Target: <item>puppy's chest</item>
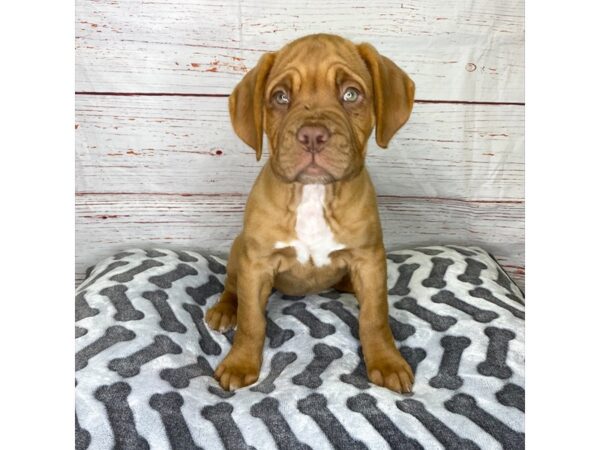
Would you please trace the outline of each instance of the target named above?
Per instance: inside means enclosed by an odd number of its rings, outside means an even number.
[[[303,186],[302,197],[296,212],[296,222],[295,227],[296,239],[287,242],[279,241],[275,243],[275,248],[294,247],[297,259],[302,265],[311,260],[317,268],[331,264],[330,253],[334,251],[344,249],[344,245],[337,242],[334,235],[325,218],[324,212],[325,186],[318,184]]]

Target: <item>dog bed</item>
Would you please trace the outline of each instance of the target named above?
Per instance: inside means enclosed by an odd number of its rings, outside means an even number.
[[[412,395],[403,395],[369,383],[360,354],[356,298],[333,290],[304,297],[289,297],[273,291],[267,307],[267,331],[261,375],[256,384],[233,392],[223,391],[211,374],[229,350],[234,331],[223,334],[209,329],[202,319],[224,288],[225,262],[217,257],[192,251],[131,249],[96,264],[76,291],[75,424],[77,449],[200,449],[430,449],[524,449],[524,302],[522,293],[489,254],[476,247],[435,246],[388,253],[389,318],[397,346],[416,373]]]

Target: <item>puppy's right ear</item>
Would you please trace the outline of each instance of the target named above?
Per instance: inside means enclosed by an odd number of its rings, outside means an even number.
[[[235,88],[229,99],[229,109],[231,121],[234,129],[237,134],[244,142],[255,150],[257,161],[260,160],[262,153],[264,96],[265,86],[267,78],[275,58],[276,53],[266,53],[260,59],[256,66],[245,75]]]

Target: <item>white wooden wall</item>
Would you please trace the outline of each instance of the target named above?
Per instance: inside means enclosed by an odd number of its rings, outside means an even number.
[[[408,72],[418,86],[413,116],[385,151],[371,141],[367,163],[378,192],[386,245],[392,247],[447,243],[479,245],[492,252],[521,287],[524,283],[524,0],[485,0],[475,1],[419,0],[399,1],[303,0],[271,1],[179,0],[148,1],[76,0],[76,281],[81,280],[87,266],[121,249],[138,245],[198,248],[227,252],[234,236],[240,230],[245,199],[262,163],[255,162],[254,153],[233,134],[227,114],[227,95],[263,52],[277,49],[290,40],[313,32],[337,33],[357,42],[369,41]]]

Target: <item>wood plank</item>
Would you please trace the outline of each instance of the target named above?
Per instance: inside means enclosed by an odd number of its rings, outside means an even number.
[[[92,96],[78,95],[76,99],[76,192],[193,193],[247,193],[264,161],[256,163],[253,151],[234,135],[229,121],[226,98],[121,96]],[[442,104],[416,104],[410,120],[394,139],[387,150],[379,149],[371,138],[367,164],[379,194],[421,197],[443,197],[473,200],[499,200],[522,201],[524,194],[524,107],[503,105]]]
[[[253,66],[263,52],[277,50],[284,44],[302,35],[319,32],[329,32],[342,35],[356,42],[370,42],[408,72],[416,81],[418,99],[502,102],[524,102],[524,0],[496,1],[492,0],[452,2],[436,0],[372,0],[366,6],[350,0],[280,0],[227,2],[211,0],[127,1],[97,0],[76,2],[76,87],[77,91],[196,93],[228,94],[246,71]]]
[[[222,254],[228,253],[231,242],[241,228],[246,195],[89,194],[78,194],[76,198],[76,278],[81,281],[87,267],[112,254],[124,249],[139,246],[143,247],[164,246],[179,248],[207,249]],[[387,249],[405,248],[418,245],[451,244],[478,245],[494,254],[523,287],[524,280],[524,207],[523,203],[481,202],[380,196],[378,200]]]

